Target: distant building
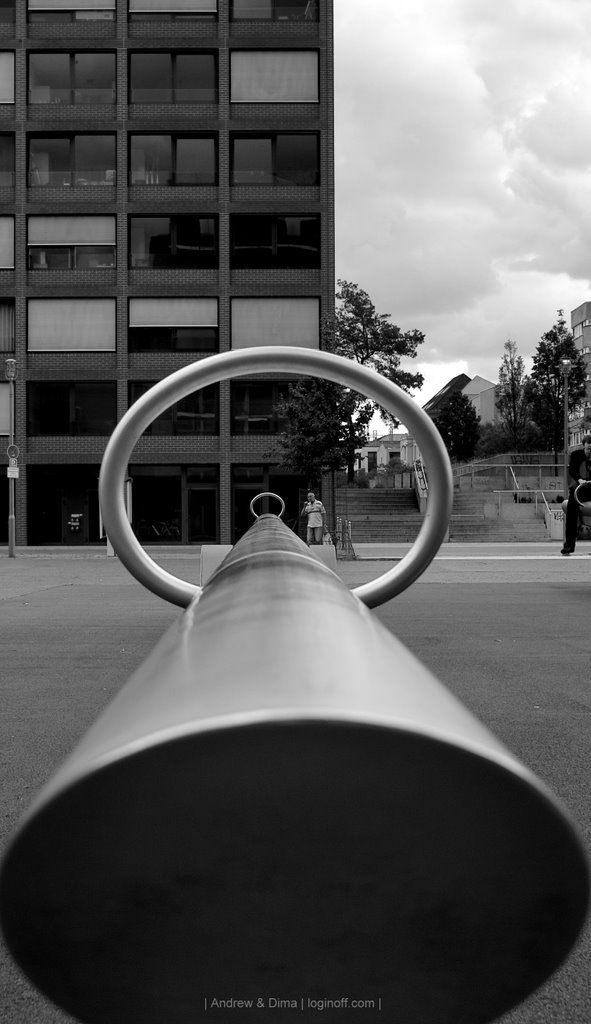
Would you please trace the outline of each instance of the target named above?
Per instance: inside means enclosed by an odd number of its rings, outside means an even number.
[[[587,394],[579,406],[569,418],[569,446],[580,446],[583,435],[591,430],[591,302],[585,302],[571,312],[571,329],[575,343],[586,364]]]
[[[390,433],[373,439],[357,452],[357,468],[369,473],[373,470],[387,468],[392,462],[400,459],[401,445],[401,436]]]
[[[463,394],[469,399],[480,419],[481,424],[491,424],[497,421],[496,396],[496,384],[478,375],[472,378],[462,373],[453,378],[423,406],[423,409],[436,424],[438,416],[451,398],[456,394]],[[411,465],[419,455],[418,448],[411,435],[403,433],[400,437],[400,457],[402,461]]]

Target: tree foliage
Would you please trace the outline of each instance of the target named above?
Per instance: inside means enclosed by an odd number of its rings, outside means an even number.
[[[480,430],[480,420],[469,398],[460,392],[455,392],[437,415],[436,425],[441,435],[450,457],[453,461],[465,461],[471,459],[474,455],[479,438]]]
[[[581,401],[586,393],[586,374],[585,361],[575,345],[572,334],[566,327],[563,311],[559,310],[559,316],[553,327],[542,336],[533,359],[530,390],[531,411],[533,420],[540,429],[544,445],[554,451],[556,460],[564,444],[564,376],[562,360],[567,358],[571,364],[568,374],[568,407],[571,412]]]
[[[368,424],[374,412],[369,402],[359,409],[358,396],[350,390],[326,380],[304,378],[288,386],[288,396],[279,403],[276,412],[289,423],[288,429],[276,437],[274,454],[279,457],[284,467],[306,477],[308,487],[318,487],[324,470],[335,470],[354,462],[355,451],[365,443]]]
[[[499,424],[505,436],[509,448],[514,451],[527,451],[526,440],[531,434],[530,381],[525,371],[524,361],[517,351],[517,344],[509,339],[505,344],[503,360],[499,369],[499,380],[496,396],[496,405],[499,415]]]
[[[277,408],[278,413],[287,420],[288,428],[276,438],[276,453],[285,467],[306,476],[309,483],[319,481],[322,471],[347,465],[349,480],[353,479],[355,452],[366,443],[368,425],[377,407],[374,402],[357,392],[321,379],[304,378],[290,386],[288,396]],[[321,348],[374,369],[404,389],[421,388],[423,381],[422,375],[401,369],[401,359],[414,357],[425,336],[418,330],[404,332],[390,321],[390,314],[378,314],[368,294],[356,285],[339,279],[335,317],[324,321],[321,330]],[[395,418],[382,411],[383,416],[397,426]]]

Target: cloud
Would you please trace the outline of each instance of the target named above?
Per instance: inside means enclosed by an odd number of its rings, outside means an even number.
[[[351,0],[338,0],[335,7],[337,274],[367,289],[379,311],[391,312],[394,322],[426,331],[426,360],[441,364],[480,360],[471,371],[489,377],[491,365],[499,366],[506,337],[521,335],[524,351],[534,351],[540,336],[554,321],[556,308],[571,309],[588,299],[591,240],[591,7],[587,0],[503,0],[494,6],[481,0],[371,0],[361,19]]]

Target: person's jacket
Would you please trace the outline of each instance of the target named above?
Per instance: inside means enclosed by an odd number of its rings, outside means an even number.
[[[588,460],[585,455],[584,449],[576,449],[571,453],[569,461],[568,472],[571,479],[570,487],[573,488],[577,486],[580,479],[591,480],[591,459]]]

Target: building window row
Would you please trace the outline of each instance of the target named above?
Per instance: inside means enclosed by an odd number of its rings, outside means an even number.
[[[264,132],[247,134],[232,133],[230,137],[230,184],[235,187],[244,185],[294,187],[318,186],[320,182],[320,155],[319,135],[314,132]],[[218,134],[187,132],[163,133],[130,133],[128,141],[128,184],[135,187],[168,186],[218,186]],[[27,181],[30,188],[60,188],[116,185],[116,135],[95,133],[29,135],[27,152],[28,162]],[[13,133],[0,134],[0,187],[13,187],[15,180],[15,141]]]
[[[133,297],[128,300],[128,348],[130,352],[198,352],[204,354],[218,352],[219,346],[218,300],[214,298],[175,297]],[[115,298],[32,298],[27,300],[27,349],[30,353],[115,352],[117,347],[116,302]],[[231,300],[230,344],[233,349],[265,345],[280,345],[318,348],[320,336],[320,299],[312,297],[236,297]],[[0,352],[10,353],[15,351],[15,313],[13,300],[0,300]]]
[[[286,269],[319,268],[321,264],[321,219],[319,214],[236,214],[230,216],[230,269]],[[129,237],[129,268],[136,269],[217,269],[219,265],[219,223],[216,215],[183,214],[134,216],[128,217]],[[28,217],[27,266],[32,270],[67,270],[113,268],[116,261],[116,216],[47,216]],[[13,269],[15,264],[14,217],[0,217],[0,269]]]
[[[36,381],[27,383],[27,436],[72,436],[109,435],[115,427],[117,419],[117,385],[115,381]],[[232,381],[230,385],[230,430],[232,435],[272,435],[286,428],[286,424],[278,410],[281,399],[287,395],[288,382],[240,382]],[[215,436],[219,434],[219,385],[211,385],[192,394],[175,404],[155,419],[144,433],[150,436]],[[130,381],[128,385],[128,405],[130,406],[149,390],[155,381]]]
[[[130,104],[216,104],[218,100],[218,60],[216,51],[128,51],[129,70],[128,99]],[[319,55],[317,50],[234,50],[230,51],[230,103],[317,103],[319,99]],[[116,53],[107,51],[47,52],[34,51],[28,55],[28,102],[32,104],[114,104],[116,100]],[[0,51],[0,104],[13,104],[15,100],[15,51]]]
[[[30,23],[47,22],[97,20],[115,20],[116,0],[28,0],[28,18]],[[218,12],[218,0],[172,0],[168,3],[164,0],[128,0],[128,16],[131,21],[168,21],[217,20]],[[259,21],[318,21],[318,0],[231,0],[229,7],[230,20],[239,21],[244,20]],[[15,0],[0,0],[0,21],[15,21]]]

